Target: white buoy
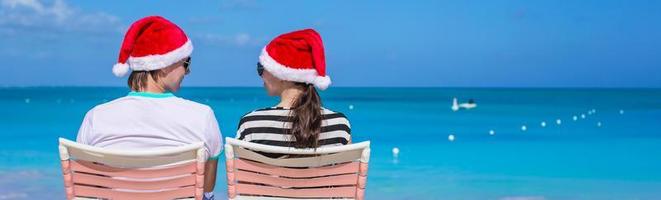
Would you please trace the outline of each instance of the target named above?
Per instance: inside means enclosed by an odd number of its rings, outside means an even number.
[[[581,118],[584,119],[586,118],[586,115],[585,114],[581,114]]]
[[[448,139],[451,143],[452,142],[455,140],[455,136],[452,134],[451,133],[448,137]]]
[[[524,125],[522,125],[521,128],[522,131],[526,131],[527,129],[528,128]]]
[[[495,131],[494,130],[490,130],[489,133],[489,135],[495,135]]]
[[[24,100],[26,104],[29,104],[31,100],[28,98],[27,98]]]
[[[542,126],[540,127],[546,127],[546,122],[542,121],[540,125]]]
[[[392,149],[392,153],[394,158],[397,158],[400,151],[399,148],[395,147],[393,148]]]
[[[619,114],[622,114],[620,115],[624,114],[624,110],[619,110]]]
[[[349,109],[352,110],[354,109],[354,105],[350,104],[352,105],[349,105]]]
[[[561,119],[556,119],[556,123],[557,125],[561,125],[562,123]]]
[[[602,125],[602,123],[601,122],[597,122],[597,127],[601,127]]]
[[[573,121],[577,121],[578,117],[575,115],[572,117]]]

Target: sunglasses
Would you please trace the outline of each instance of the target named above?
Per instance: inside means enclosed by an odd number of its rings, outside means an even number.
[[[189,57],[185,60],[187,61],[184,61],[183,66],[185,69],[185,74],[189,74],[190,72],[190,68],[189,68],[191,61],[191,57]]]
[[[257,66],[257,72],[260,77],[263,75],[264,71],[264,66],[260,63],[258,61]]]

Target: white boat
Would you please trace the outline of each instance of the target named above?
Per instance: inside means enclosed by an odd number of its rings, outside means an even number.
[[[459,104],[457,98],[453,98],[453,102],[451,108],[453,111],[457,111],[461,109],[472,109],[476,107],[477,107],[477,103],[476,105],[471,99],[468,103],[463,103]]]

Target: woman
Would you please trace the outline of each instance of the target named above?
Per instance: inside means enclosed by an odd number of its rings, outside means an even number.
[[[344,114],[323,108],[321,99],[315,87],[323,90],[327,88],[331,82],[326,73],[324,50],[320,35],[312,29],[306,29],[284,34],[277,37],[262,50],[257,67],[258,74],[262,79],[269,96],[280,96],[280,101],[276,106],[255,110],[242,117],[237,133],[237,138],[246,141],[277,146],[304,148],[314,148],[347,144],[351,142],[349,122]],[[278,157],[283,156],[276,154],[264,154],[271,157]]]
[[[219,128],[212,109],[208,106],[174,96],[171,92],[178,91],[184,76],[189,73],[190,58],[193,48],[192,44],[184,32],[176,25],[162,17],[152,16],[138,20],[130,27],[125,36],[120,52],[119,61],[112,69],[116,76],[124,76],[130,68],[132,71],[127,81],[131,91],[128,95],[97,106],[87,112],[77,136],[77,142],[89,145],[111,149],[122,149],[149,150],[175,147],[198,142],[203,142],[210,159],[206,162],[205,187],[205,199],[212,199],[216,173],[217,158],[221,151],[222,145]]]

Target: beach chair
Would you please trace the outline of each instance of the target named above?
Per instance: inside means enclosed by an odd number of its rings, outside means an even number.
[[[253,143],[239,140],[232,138],[226,138],[225,148],[228,190],[228,195],[230,200],[287,199],[355,199],[360,200],[364,199],[364,192],[366,183],[370,151],[370,141],[347,145],[334,147],[311,149],[299,149],[284,147],[279,147]],[[273,158],[267,157],[254,151],[270,153],[294,155],[287,158]]]
[[[130,151],[126,150],[110,150],[77,143],[60,137],[59,146],[66,198],[79,200],[86,199],[134,200],[192,199],[201,200],[203,196],[204,173],[207,156],[202,143],[197,143],[171,149],[161,150]]]

